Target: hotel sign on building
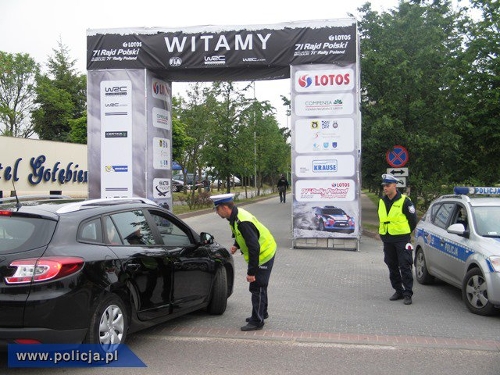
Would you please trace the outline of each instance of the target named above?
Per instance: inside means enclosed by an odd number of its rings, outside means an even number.
[[[52,194],[65,195],[73,197],[88,197],[87,145],[68,143],[0,136],[0,197],[11,197],[15,189],[18,196],[27,195],[44,195]]]

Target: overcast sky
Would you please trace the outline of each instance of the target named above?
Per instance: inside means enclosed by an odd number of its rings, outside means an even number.
[[[368,1],[364,0],[308,0],[303,3],[277,0],[255,0],[249,1],[227,0],[192,0],[178,1],[156,0],[83,0],[0,0],[0,51],[11,53],[27,53],[44,67],[48,57],[58,45],[59,40],[69,48],[70,57],[77,60],[76,68],[82,73],[86,73],[86,35],[88,29],[97,29],[139,27],[158,27],[165,28],[206,25],[239,25],[272,24],[295,21],[346,18],[351,14],[356,14],[358,8]],[[289,79],[270,82],[257,82],[256,95],[258,100],[269,100],[278,111],[278,120],[281,126],[287,125],[281,102],[280,95],[289,97],[290,89]],[[371,0],[372,9],[378,11],[388,10],[397,6],[399,0]],[[183,84],[173,82],[174,95],[181,94],[187,87]]]

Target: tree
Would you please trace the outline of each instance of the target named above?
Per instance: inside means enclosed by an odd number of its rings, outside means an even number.
[[[31,136],[34,132],[30,120],[30,113],[35,108],[35,104],[32,99],[34,95],[36,86],[36,82],[35,78],[39,72],[40,66],[27,54],[10,54],[0,51],[0,135],[4,135],[27,138]]]
[[[449,1],[431,1],[427,6],[425,1],[402,2],[397,9],[379,14],[371,10],[369,3],[360,9],[364,18],[360,21],[361,49],[362,120],[362,176],[364,185],[376,189],[380,189],[380,175],[386,171],[385,153],[395,145],[404,145],[410,152],[410,176],[407,181],[411,186],[412,199],[416,202],[418,197],[432,196],[439,193],[440,186],[456,179],[456,163],[462,141],[452,117],[458,103],[450,102],[450,82],[459,79],[455,66],[463,41],[463,35],[457,32],[462,19],[461,13],[453,12]]]
[[[500,152],[500,134],[498,130],[500,126],[500,45],[499,41],[500,29],[500,16],[498,10],[498,2],[490,0],[471,0],[472,7],[480,13],[463,24],[461,32],[466,36],[465,49],[461,57],[460,64],[461,79],[451,82],[453,96],[453,102],[459,103],[454,114],[454,120],[459,125],[456,130],[464,141],[461,146],[461,153],[464,157],[457,164],[458,171],[466,183],[473,185],[491,185],[499,182],[500,166],[495,160]]]
[[[182,99],[174,97],[172,99],[172,159],[178,162],[181,160],[187,146],[189,142],[189,138],[186,133],[186,129],[187,125],[181,121],[182,103]]]
[[[71,120],[81,119],[86,117],[86,76],[76,74],[75,65],[76,61],[70,59],[68,48],[59,41],[58,48],[53,50],[54,56],[49,57],[48,64],[48,74],[37,76],[36,102],[40,107],[33,112],[34,128],[41,139],[71,142],[73,140],[82,140],[81,135],[71,135]],[[82,129],[75,128],[80,134]],[[83,120],[79,122],[82,124]]]
[[[230,192],[231,184],[230,177],[238,170],[244,154],[243,146],[238,141],[238,135],[245,123],[243,113],[247,105],[247,100],[244,95],[244,91],[237,90],[233,82],[214,82],[207,94],[206,106],[210,109],[211,119],[210,125],[208,132],[207,142],[203,150],[203,156],[207,163],[207,165],[216,170],[219,178],[225,180],[227,192]]]

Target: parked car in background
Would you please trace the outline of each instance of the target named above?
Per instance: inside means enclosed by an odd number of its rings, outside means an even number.
[[[437,278],[461,289],[464,303],[471,312],[481,315],[494,315],[499,313],[500,301],[500,197],[482,197],[478,194],[500,195],[500,188],[455,188],[456,194],[442,196],[432,202],[429,208],[417,225],[415,236],[415,256],[416,278],[420,284],[430,284]]]
[[[352,233],[355,231],[355,227],[354,218],[346,214],[346,212],[341,208],[333,206],[325,206],[323,207],[313,207],[314,219],[313,217],[314,224],[318,230],[323,231],[334,231],[339,232]]]
[[[242,185],[241,181],[237,176],[231,175],[230,178],[230,186],[232,187],[236,186],[240,186]],[[217,187],[225,187],[227,183],[228,182],[224,179],[215,179],[213,183],[214,186]]]
[[[78,343],[111,344],[124,343],[128,334],[138,330],[204,308],[209,314],[219,315],[225,312],[228,298],[233,292],[234,272],[233,258],[228,250],[215,242],[211,235],[203,232],[198,234],[184,222],[169,211],[146,199],[132,198],[64,202],[56,200],[0,205],[0,345],[11,343]]]
[[[182,192],[184,189],[184,183],[182,180],[176,179],[172,179],[172,190],[175,192]]]

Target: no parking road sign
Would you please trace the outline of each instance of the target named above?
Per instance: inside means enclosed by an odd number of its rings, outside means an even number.
[[[404,147],[400,145],[396,145],[392,149],[387,151],[386,156],[387,163],[392,167],[394,168],[398,168],[403,167],[407,164],[409,157],[408,152],[405,147]]]

